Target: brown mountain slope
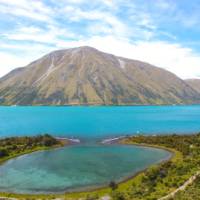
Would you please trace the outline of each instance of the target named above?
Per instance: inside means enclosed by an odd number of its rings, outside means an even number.
[[[191,87],[199,93],[200,93],[200,79],[188,79],[184,81],[189,85],[191,86],[189,87]]]
[[[185,82],[173,74],[165,70],[158,68],[146,63],[119,57],[101,52],[91,47],[81,47],[71,49],[55,51],[33,62],[26,67],[17,69],[12,71],[4,77],[0,79],[0,103],[8,105],[14,104],[21,105],[44,105],[89,104],[162,104],[193,103],[200,102],[200,95]]]

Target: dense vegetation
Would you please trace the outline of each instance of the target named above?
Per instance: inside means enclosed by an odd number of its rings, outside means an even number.
[[[46,149],[53,146],[61,145],[60,141],[57,140],[51,136],[47,134],[43,135],[42,135],[30,137],[14,137],[2,139],[0,139],[0,162],[19,155],[30,152],[42,149]]]
[[[175,195],[174,200],[199,200],[200,198],[200,177],[198,177],[192,185],[188,186],[188,188],[184,191],[180,191],[182,192],[177,193],[177,195]]]
[[[141,144],[165,147],[177,151],[174,159],[165,162],[157,166],[152,167],[145,171],[140,177],[137,181],[133,181],[132,185],[125,191],[116,191],[120,193],[119,197],[115,195],[113,199],[117,200],[128,199],[142,199],[142,200],[146,199],[150,200],[157,199],[161,197],[166,195],[180,186],[193,174],[200,169],[200,134],[196,135],[179,135],[145,136],[136,136],[127,138],[122,142],[129,144]]]

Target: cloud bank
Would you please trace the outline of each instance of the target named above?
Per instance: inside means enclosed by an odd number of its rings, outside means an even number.
[[[200,30],[199,25],[200,21],[199,6],[198,1],[189,2],[185,0],[181,1],[175,0],[159,0],[153,1],[137,0],[133,1],[129,0],[124,1],[120,0],[97,0],[92,2],[84,0],[20,0],[16,1],[10,0],[0,0],[0,57],[1,61],[0,68],[0,76],[2,76],[14,68],[27,65],[30,62],[53,50],[82,46],[91,46],[108,53],[111,53],[116,55],[147,62],[170,71],[182,78],[200,78],[200,48],[198,38]]]

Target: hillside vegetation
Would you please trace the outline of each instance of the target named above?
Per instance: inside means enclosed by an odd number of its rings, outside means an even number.
[[[103,104],[108,105],[112,104],[117,105],[160,104],[189,104],[200,103],[200,93],[189,84],[172,73],[165,70],[143,62],[120,57],[105,53],[90,47],[81,47],[64,50],[55,51],[31,63],[25,67],[16,69],[0,79],[0,105],[77,105],[84,104],[95,105]]]

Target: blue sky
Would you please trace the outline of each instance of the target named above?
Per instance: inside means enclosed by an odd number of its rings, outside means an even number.
[[[109,53],[134,59],[142,60],[166,69],[174,73],[181,78],[200,78],[200,0],[194,0],[190,1],[186,0],[95,0],[91,1],[83,0],[0,0],[0,77],[13,68],[26,65],[30,62],[53,50],[88,45]]]

